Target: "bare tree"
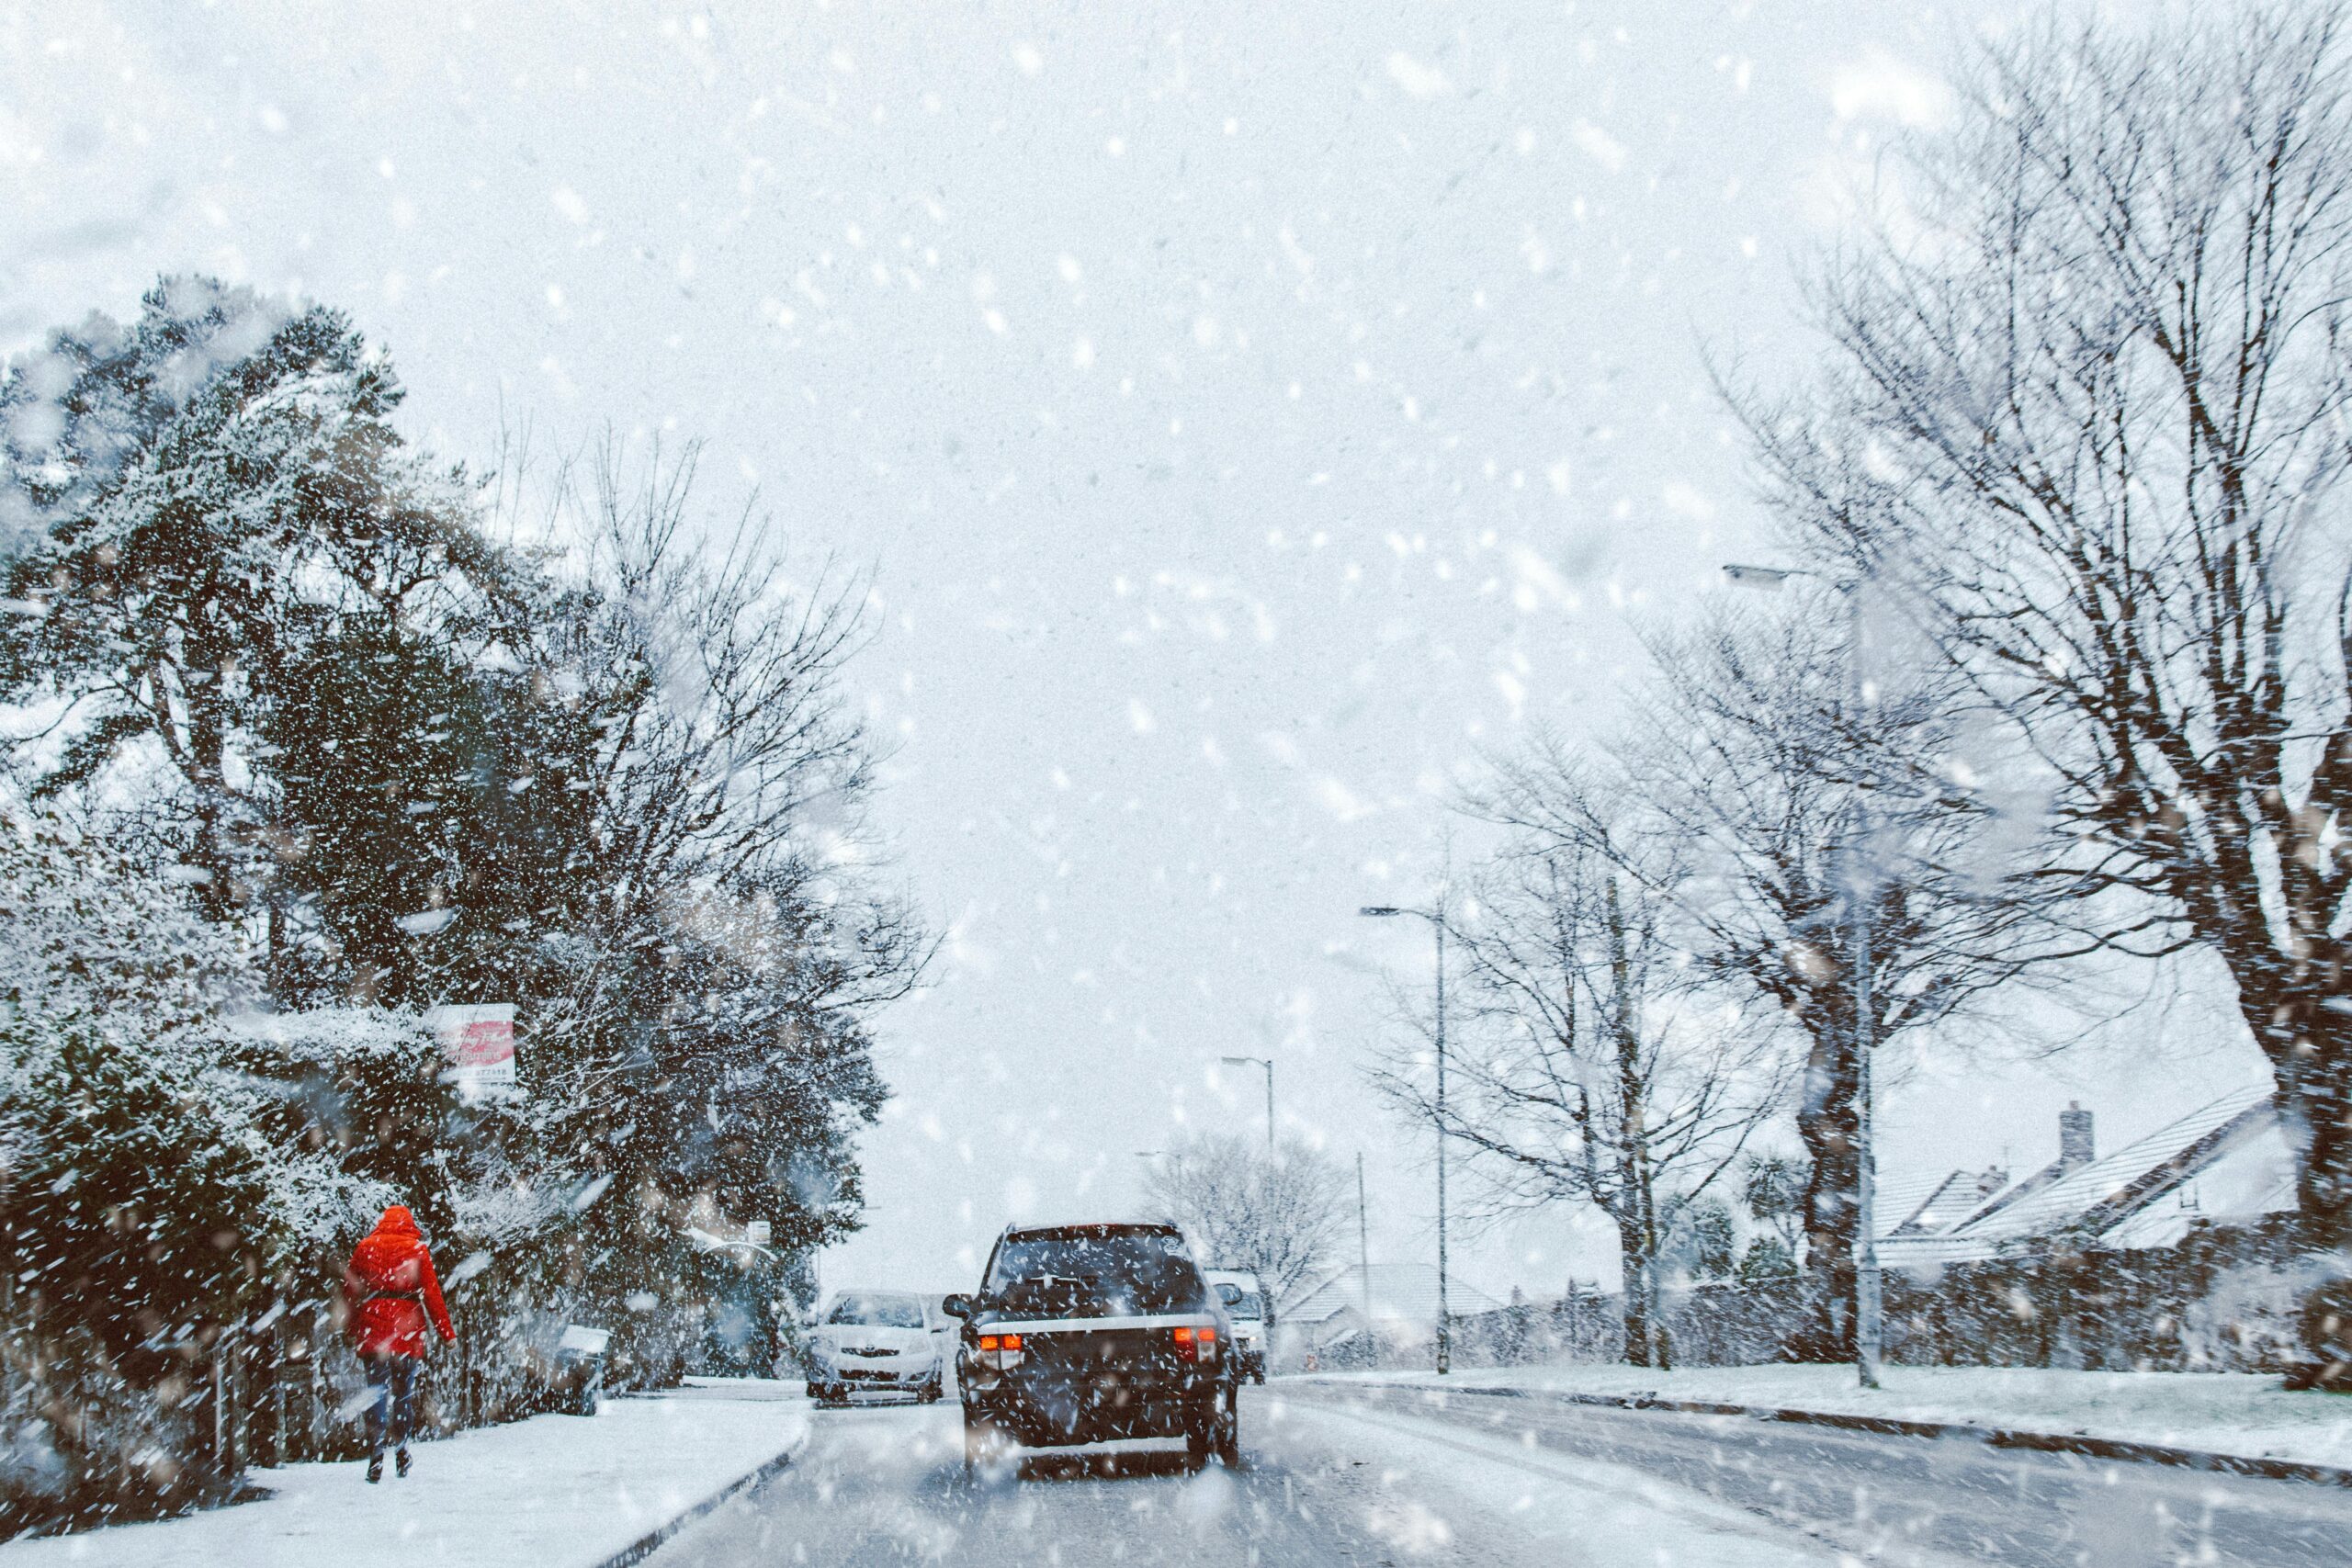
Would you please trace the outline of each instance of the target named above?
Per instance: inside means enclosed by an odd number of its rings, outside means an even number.
[[[1802,1206],[1813,1310],[1791,1351],[1808,1358],[1843,1359],[1853,1354],[1854,1254],[1862,1150],[1858,1039],[1880,1045],[1921,1030],[1950,1027],[2026,986],[2044,988],[2086,944],[2011,875],[2018,829],[1996,804],[1952,789],[1942,773],[1958,742],[1950,676],[1910,648],[1879,647],[1865,704],[1854,702],[1849,618],[1809,598],[1789,615],[1736,614],[1719,606],[1687,632],[1653,642],[1658,670],[1642,727],[1616,751],[1621,790],[1643,803],[1642,830],[1679,845],[1680,880],[1672,891],[1681,934],[1701,971],[1773,1010],[1801,1036],[1805,1058],[1793,1111],[1809,1166]],[[1600,843],[1617,828],[1589,813],[1590,794],[1560,784],[1572,764],[1540,747],[1504,770],[1493,801],[1515,823],[1576,841]],[[1857,986],[1856,918],[1868,918],[1868,985]],[[1866,1030],[1856,1031],[1859,997],[1871,998]]]
[[[1279,1303],[1327,1265],[1344,1235],[1349,1181],[1341,1168],[1324,1153],[1295,1138],[1279,1145],[1271,1156],[1261,1142],[1250,1137],[1203,1134],[1183,1140],[1157,1163],[1147,1182],[1147,1201],[1158,1215],[1181,1226],[1205,1250],[1209,1266],[1254,1271],[1261,1283],[1268,1329],[1274,1325]]]
[[[2219,958],[2270,1067],[2296,1154],[2302,1230],[2315,1249],[2352,1246],[2352,861],[2339,845],[2352,807],[2352,533],[2340,520],[2352,387],[2352,119],[2343,12],[2328,6],[2215,8],[2141,32],[2051,27],[1986,49],[1966,86],[1956,130],[1896,144],[1887,210],[1828,261],[1813,299],[1829,365],[1799,400],[1747,403],[1774,504],[1797,543],[1821,559],[1904,583],[1987,713],[2005,720],[2019,754],[1975,762],[2037,769],[2051,795],[2049,848],[2038,881],[2086,898],[2132,894],[2140,911],[2104,934],[2112,947],[2142,954],[2198,948]]]
[[[1452,1077],[1442,1120],[1419,1050],[1393,1055],[1374,1074],[1375,1087],[1409,1115],[1470,1149],[1492,1213],[1567,1201],[1591,1202],[1616,1228],[1623,1265],[1626,1352],[1635,1365],[1665,1365],[1671,1355],[1657,1314],[1660,1254],[1690,1207],[1734,1165],[1751,1134],[1771,1115],[1784,1090],[1784,1052],[1691,986],[1692,969],[1671,936],[1671,847],[1656,839],[1572,841],[1529,832],[1507,848],[1479,883],[1469,913],[1448,928],[1465,961],[1464,1022],[1449,1057]],[[1589,799],[1581,807],[1596,823],[1607,819]]]

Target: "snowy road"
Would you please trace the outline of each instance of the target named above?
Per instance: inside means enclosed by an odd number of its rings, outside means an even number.
[[[1424,1430],[1440,1417],[1459,1433],[1485,1433],[1530,1444],[1549,1462],[1602,1460],[1629,1467],[1650,1480],[1780,1520],[1870,1562],[1894,1564],[1996,1563],[2021,1568],[2136,1568],[2165,1563],[2244,1564],[2250,1568],[2318,1568],[2343,1563],[2352,1534],[2352,1492],[2323,1486],[1990,1448],[1976,1442],[1887,1438],[1827,1428],[1470,1394],[1371,1390],[1329,1395],[1351,1403],[1359,1419],[1404,1421]]]
[[[2117,1568],[2175,1563],[2338,1564],[2352,1530],[2352,1495],[2322,1488],[1736,1421],[1496,1400],[1293,1387],[1245,1395],[1245,1468],[1188,1476],[1151,1455],[1109,1462],[1031,1464],[1019,1479],[965,1480],[954,1404],[819,1413],[808,1450],[789,1472],[683,1533],[651,1561],[664,1568],[940,1562],[989,1568],[1106,1563],[1278,1568],[1431,1562],[1586,1568],[1761,1568],[1841,1563],[2064,1565]]]
[[[779,1563],[899,1564],[932,1562],[997,1568],[1101,1564],[1307,1568],[1419,1561],[1501,1565],[1537,1562],[1585,1568],[1657,1568],[1661,1564],[1792,1568],[1834,1562],[1834,1553],[1753,1515],[1608,1466],[1555,1461],[1509,1438],[1310,1404],[1254,1389],[1244,1394],[1245,1467],[1183,1475],[1169,1458],[1141,1454],[1109,1462],[1033,1461],[1019,1477],[967,1482],[961,1472],[959,1419],[953,1404],[819,1413],[808,1450],[788,1473],[687,1530],[650,1561],[663,1568]]]

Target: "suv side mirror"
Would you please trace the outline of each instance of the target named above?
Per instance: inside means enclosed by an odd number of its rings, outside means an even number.
[[[1238,1285],[1229,1282],[1219,1282],[1216,1287],[1217,1295],[1224,1305],[1229,1308],[1238,1303],[1244,1293]]]
[[[960,1319],[968,1319],[972,1314],[975,1303],[973,1298],[967,1294],[958,1293],[947,1295],[942,1302],[941,1308],[946,1314]]]

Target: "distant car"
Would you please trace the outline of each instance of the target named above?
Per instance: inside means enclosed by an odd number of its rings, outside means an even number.
[[[842,1403],[858,1391],[911,1393],[923,1404],[942,1398],[949,1345],[944,1325],[933,1315],[927,1297],[910,1292],[846,1290],[832,1296],[820,1309],[808,1339],[808,1396],[820,1403]]]
[[[1182,1438],[1189,1463],[1203,1466],[1212,1454],[1229,1466],[1239,1463],[1238,1372],[1228,1316],[1191,1257],[1178,1228],[1161,1223],[1009,1227],[992,1249],[978,1293],[946,1298],[944,1310],[965,1320],[956,1360],[968,1467],[1006,1448],[1057,1448],[1130,1438]]]
[[[1262,1292],[1256,1275],[1247,1270],[1205,1269],[1204,1277],[1217,1295],[1233,1325],[1238,1374],[1262,1385],[1267,1376],[1268,1354]]]

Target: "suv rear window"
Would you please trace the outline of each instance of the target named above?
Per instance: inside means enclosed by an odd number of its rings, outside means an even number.
[[[1049,1316],[1124,1316],[1205,1311],[1208,1301],[1207,1290],[1179,1234],[1165,1230],[1102,1226],[1013,1233],[999,1243],[983,1286],[986,1296],[1008,1312]]]

